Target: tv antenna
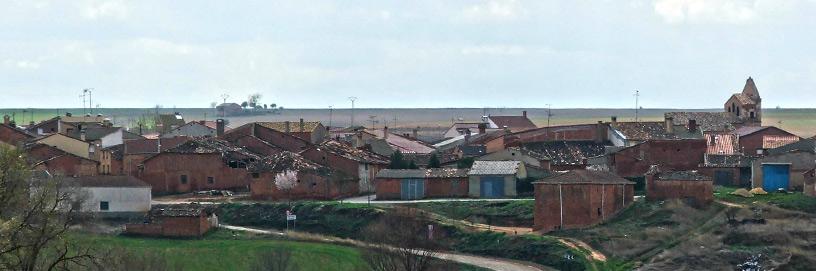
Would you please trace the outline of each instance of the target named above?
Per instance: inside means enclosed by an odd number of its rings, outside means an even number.
[[[638,122],[639,120],[639,99],[640,93],[639,95],[639,90],[635,90],[635,94],[633,95],[635,98],[635,122]]]
[[[355,116],[354,115],[355,103],[358,98],[354,96],[349,97],[348,98],[351,102],[351,125],[349,126],[353,127],[354,125],[354,120]]]

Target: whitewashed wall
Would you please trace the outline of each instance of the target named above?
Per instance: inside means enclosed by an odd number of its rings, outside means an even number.
[[[86,212],[100,212],[100,202],[105,201],[109,202],[109,210],[103,212],[148,212],[151,207],[151,187],[82,187],[86,198],[82,210]]]

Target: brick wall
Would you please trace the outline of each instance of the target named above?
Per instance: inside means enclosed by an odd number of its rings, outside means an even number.
[[[655,201],[674,199],[686,200],[693,205],[702,206],[710,204],[713,200],[713,181],[671,180],[658,180],[656,176],[652,175],[647,175],[646,192],[646,200]]]
[[[651,165],[657,165],[672,170],[697,170],[700,164],[704,163],[704,155],[707,146],[705,140],[660,140],[650,141],[621,150],[613,155],[612,163],[611,167],[617,175],[624,177],[641,177],[646,173]]]
[[[606,129],[599,129],[598,125],[605,127],[605,124],[583,124],[585,125],[575,125],[557,126],[545,127],[517,133],[513,134],[519,139],[521,143],[539,142],[548,141],[588,141],[605,140],[606,134]]]
[[[144,169],[138,175],[141,179],[152,186],[154,193],[178,193],[214,189],[248,190],[250,181],[250,176],[245,168],[230,168],[222,158],[220,154],[194,154],[162,153],[144,162]],[[181,184],[181,175],[187,175],[187,184]],[[214,177],[213,183],[208,183],[208,177]]]
[[[259,174],[257,178],[253,178],[250,185],[251,197],[257,200],[278,200],[290,198],[294,200],[313,199],[333,199],[355,195],[359,193],[359,188],[356,180],[335,178],[302,172],[298,173],[298,183],[295,188],[288,192],[278,189],[275,184],[275,173],[265,173]]]
[[[767,135],[782,136],[796,136],[792,134],[778,128],[774,127],[770,127],[749,135],[739,137],[739,144],[744,154],[749,155],[756,155],[758,149],[762,149],[763,143],[763,137]]]
[[[563,229],[581,228],[591,226],[614,217],[623,209],[632,203],[634,195],[634,185],[609,184],[607,185],[599,184],[549,184],[537,183],[535,189],[534,230],[549,231]]]
[[[93,176],[97,175],[98,169],[97,170],[98,164],[94,161],[70,155],[66,154],[44,162],[36,167],[39,169],[48,170],[49,172],[56,173],[66,176]]]
[[[469,181],[468,177],[463,177],[459,178],[433,178],[424,180],[424,192],[425,198],[447,198],[468,197],[469,185]],[[375,182],[377,200],[397,200],[401,199],[401,183],[402,179],[384,178],[378,178]]]
[[[202,216],[192,217],[163,217],[157,218],[154,222],[147,224],[127,224],[126,227],[125,232],[129,234],[149,236],[174,237],[200,237],[210,230],[210,224],[205,214],[200,215]]]
[[[266,156],[269,156],[275,154],[280,153],[282,149],[277,147],[273,146],[256,137],[252,136],[245,136],[236,139],[230,142],[238,146],[243,146],[248,150],[252,152]]]

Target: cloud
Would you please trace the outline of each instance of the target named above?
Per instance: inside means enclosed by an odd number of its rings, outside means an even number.
[[[526,54],[528,50],[522,46],[510,45],[483,45],[481,46],[468,46],[461,49],[461,53],[464,55],[483,55],[506,56],[515,56],[522,55]]]
[[[12,67],[23,70],[30,70],[37,69],[40,67],[40,63],[38,61],[26,60],[6,60],[2,63],[7,67]]]
[[[467,7],[463,10],[458,18],[463,21],[472,22],[497,21],[507,21],[516,19],[525,15],[526,11],[522,5],[518,0],[489,0],[489,1],[479,4]]]
[[[749,0],[657,0],[654,5],[654,11],[668,23],[721,23],[738,24],[747,23],[757,18],[757,1]]]
[[[87,19],[94,20],[103,18],[124,19],[128,17],[130,8],[125,2],[119,1],[89,1],[82,4],[82,16]]]

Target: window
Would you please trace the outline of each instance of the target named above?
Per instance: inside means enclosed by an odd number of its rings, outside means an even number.
[[[749,113],[751,119],[755,118],[755,111],[754,113],[753,111]]]
[[[100,211],[108,211],[109,209],[109,202],[107,201],[100,201]]]
[[[207,183],[210,184],[214,184],[214,177],[207,177]]]
[[[369,169],[369,165],[368,164],[364,164],[364,169],[367,170]]]
[[[180,178],[180,183],[183,184],[187,184],[188,182],[188,176],[186,175],[181,175]]]

